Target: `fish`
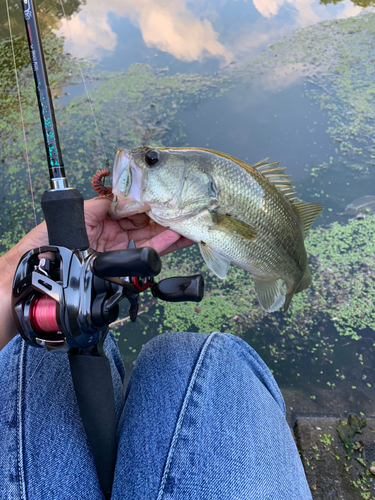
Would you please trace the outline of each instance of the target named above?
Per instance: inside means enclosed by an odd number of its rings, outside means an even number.
[[[323,209],[322,205],[297,201],[295,190],[289,175],[285,174],[285,167],[280,167],[278,162],[268,162],[268,158],[251,166],[240,160],[224,153],[202,148],[166,148],[144,146],[133,150],[117,149],[114,162],[112,191],[113,199],[109,213],[110,217],[117,219],[145,211],[152,220],[163,226],[171,229],[197,243],[203,258],[209,269],[221,279],[225,279],[230,265],[234,265],[250,273],[254,279],[255,291],[263,309],[272,312],[282,307],[286,313],[293,295],[307,289],[311,282],[311,275],[304,240],[313,222]]]
[[[375,214],[375,196],[369,195],[365,195],[352,201],[351,203],[347,205],[344,212],[336,215],[354,215],[361,211],[364,211],[371,214]]]

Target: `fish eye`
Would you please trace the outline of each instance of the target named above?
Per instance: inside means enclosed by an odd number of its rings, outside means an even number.
[[[146,153],[145,158],[146,163],[151,167],[158,163],[159,159],[160,159],[160,155],[159,151],[155,150],[150,150]]]

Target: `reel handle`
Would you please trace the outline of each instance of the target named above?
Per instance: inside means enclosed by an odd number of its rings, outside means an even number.
[[[159,283],[152,285],[151,289],[153,296],[169,302],[180,302],[184,301],[195,302],[199,302],[203,299],[204,293],[204,280],[202,275],[198,274],[197,275],[182,277],[173,277],[162,280]]]
[[[158,275],[161,270],[161,261],[157,251],[150,247],[145,247],[141,248],[136,248],[119,251],[107,251],[96,256],[92,261],[92,268],[95,274],[103,278],[110,277],[152,277]]]

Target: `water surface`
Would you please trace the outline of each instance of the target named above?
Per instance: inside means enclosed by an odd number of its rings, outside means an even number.
[[[205,147],[225,152],[253,164],[266,157],[280,162],[294,178],[300,199],[322,203],[326,209],[316,222],[307,246],[314,273],[314,283],[307,293],[298,295],[286,317],[280,312],[267,315],[261,311],[254,296],[251,278],[233,268],[225,283],[212,277],[194,248],[171,257],[163,272],[204,273],[207,284],[206,299],[200,304],[176,305],[157,303],[149,296],[145,296],[137,324],[121,323],[114,326],[128,373],[143,343],[165,329],[209,332],[217,329],[238,335],[255,347],[273,371],[286,399],[289,415],[301,412],[342,414],[351,410],[374,415],[371,393],[374,378],[375,327],[371,304],[375,296],[372,278],[375,273],[374,223],[366,212],[363,220],[348,221],[351,217],[339,215],[354,198],[375,193],[374,80],[373,64],[375,36],[371,1],[367,10],[351,1],[215,0],[197,1],[169,0],[161,4],[155,0],[66,1],[64,5],[68,18],[64,17],[59,3],[37,2],[69,183],[79,188],[87,199],[92,196],[89,177],[104,165],[107,155],[112,162],[116,147],[135,147],[144,144]],[[0,92],[1,131],[0,150],[2,164],[0,193],[1,249],[6,250],[33,225],[32,208],[27,176],[6,13],[0,6],[1,87]],[[37,200],[48,186],[43,146],[20,10],[16,1],[10,3],[34,192]],[[101,148],[74,57],[81,60],[106,151]],[[127,317],[127,304],[122,304],[121,317]]]

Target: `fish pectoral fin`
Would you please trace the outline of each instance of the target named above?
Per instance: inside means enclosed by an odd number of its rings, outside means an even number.
[[[255,278],[254,277],[255,289],[256,293],[259,301],[262,307],[268,312],[273,312],[280,308],[284,304],[285,300],[285,295],[282,290],[281,285],[278,280],[270,281],[265,281]]]
[[[290,204],[294,212],[301,222],[302,226],[302,231],[304,239],[309,231],[312,224],[318,215],[320,214],[324,207],[322,205],[314,203],[296,202]]]
[[[207,245],[202,242],[198,243],[203,259],[210,270],[217,276],[221,279],[223,279],[226,277],[228,269],[230,262],[221,257],[219,254]]]
[[[251,240],[255,239],[257,235],[257,231],[253,227],[246,223],[240,220],[228,215],[224,215],[213,211],[210,211],[211,216],[215,226],[210,226],[210,229],[222,230],[232,235],[246,239]]]

